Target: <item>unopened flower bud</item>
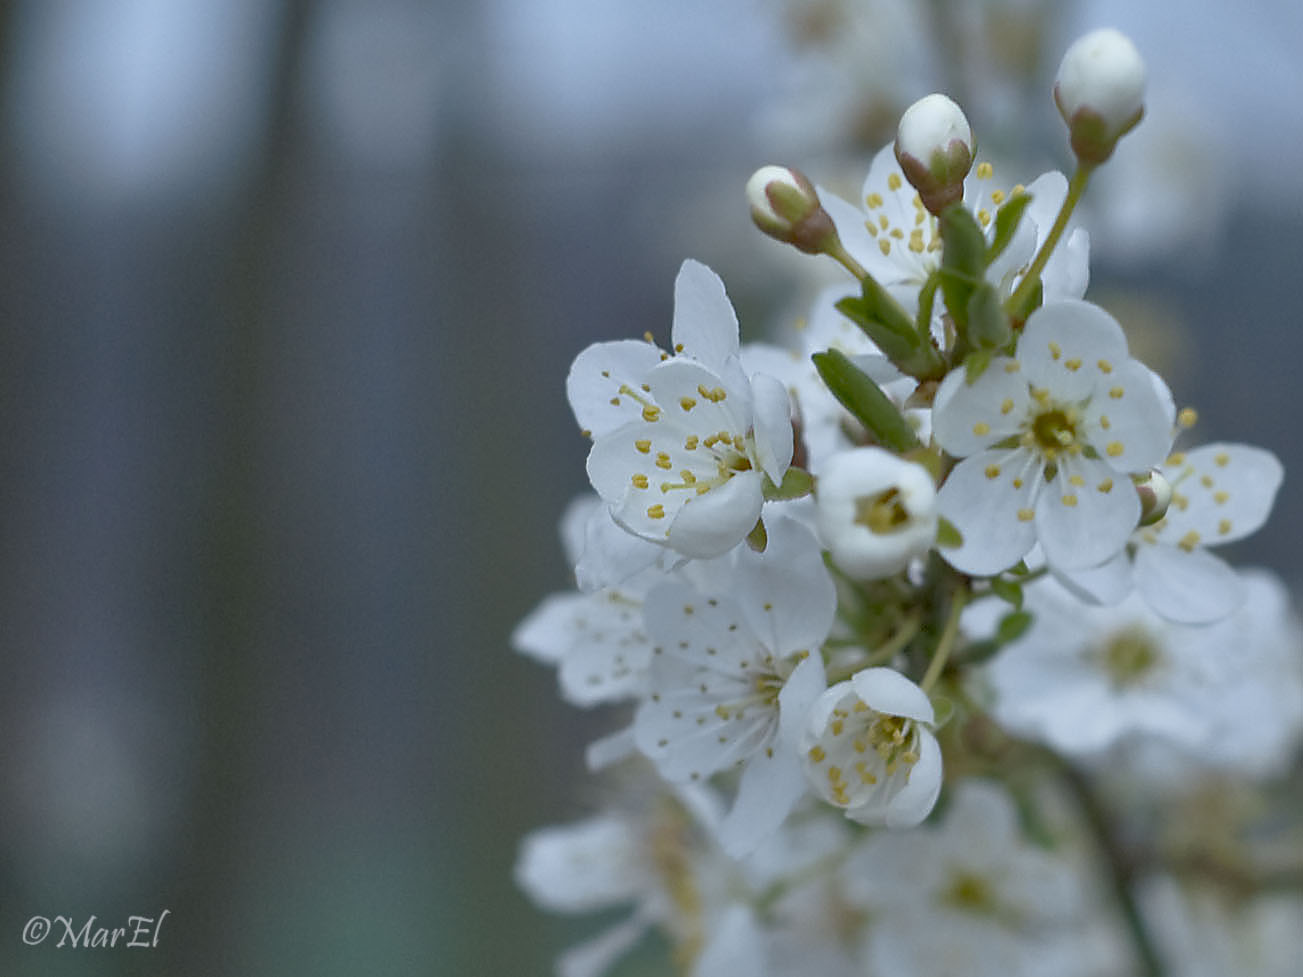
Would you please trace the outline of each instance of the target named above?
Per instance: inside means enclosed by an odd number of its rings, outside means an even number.
[[[1070,46],[1061,62],[1054,88],[1055,102],[1068,125],[1072,150],[1083,163],[1102,164],[1111,154],[1118,139],[1140,121],[1144,111],[1145,65],[1138,51],[1129,39],[1117,30],[1105,27],[1085,35]]]
[[[913,558],[925,554],[935,540],[937,528],[934,481],[925,468],[877,447],[862,447],[833,455],[819,476],[816,494],[816,519],[819,532],[835,563],[851,577],[865,580],[885,577],[904,569]]]
[[[1172,499],[1172,488],[1169,482],[1160,471],[1155,469],[1145,475],[1131,476],[1142,505],[1139,526],[1149,526],[1158,522],[1166,515]]]
[[[969,123],[961,108],[944,94],[931,94],[917,101],[906,110],[899,123],[895,146],[895,156],[906,178],[918,190],[924,206],[933,214],[939,214],[945,207],[962,199],[964,180],[972,165],[976,146]]]
[[[804,252],[814,254],[825,253],[838,236],[832,219],[824,209],[813,184],[799,170],[770,164],[759,169],[747,180],[746,191],[753,220],[762,231],[777,240],[792,244]]]

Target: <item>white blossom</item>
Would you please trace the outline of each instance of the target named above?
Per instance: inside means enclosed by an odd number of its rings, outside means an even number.
[[[819,534],[836,564],[854,579],[878,579],[903,570],[912,560],[925,554],[936,540],[936,491],[931,475],[923,467],[877,447],[863,447],[833,455],[820,475],[815,499]]]
[[[638,709],[633,727],[637,746],[669,781],[694,782],[741,765],[738,796],[720,831],[725,848],[736,855],[749,852],[775,830],[805,791],[796,741],[812,703],[825,686],[821,647],[832,625],[837,596],[816,542],[808,529],[791,519],[768,520],[768,545],[763,555],[742,547],[736,554],[736,568],[727,591],[702,592],[683,583],[665,582],[647,595],[644,607],[646,632],[654,643],[649,694]]]
[[[926,694],[906,677],[890,669],[877,667],[860,670],[850,679],[829,687],[814,704],[802,742],[807,777],[818,794],[831,804],[844,810],[848,818],[863,824],[906,828],[924,819],[935,804],[941,785],[941,753],[931,728],[936,716]]]
[[[719,278],[701,263],[687,261],[676,280],[672,355],[643,340],[596,343],[577,356],[567,379],[567,393],[578,422],[593,439],[587,466],[590,480],[617,522],[631,532],[690,557],[718,556],[740,542],[753,527],[762,510],[764,477],[780,484],[791,458],[793,437],[787,392],[779,381],[767,376],[748,377],[740,365],[737,321]]]
[[[869,912],[874,921],[868,936],[868,961],[875,974],[963,974],[967,977],[1037,977],[1048,972],[1060,975],[1089,972],[1065,967],[1071,947],[1081,956],[1086,907],[1082,880],[1074,864],[1024,840],[1012,801],[1003,789],[988,781],[961,780],[939,823],[905,831],[873,834],[845,865],[849,898]]]
[[[1251,694],[1244,701],[1234,694],[1239,672],[1256,657],[1243,643],[1250,620],[1237,614],[1210,625],[1182,625],[1160,618],[1136,595],[1111,608],[1086,605],[1050,577],[1025,587],[1025,606],[1034,619],[1027,632],[1000,651],[985,670],[993,694],[992,715],[1014,734],[1038,740],[1069,756],[1094,757],[1111,747],[1141,737],[1156,737],[1208,762],[1235,743],[1236,729],[1243,722],[1236,705],[1242,701],[1261,711],[1271,701]],[[988,627],[998,601],[987,601],[970,608],[964,624],[979,631]],[[1297,722],[1274,710],[1264,723]],[[1268,604],[1255,602],[1255,609],[1263,615]],[[1280,627],[1278,611],[1270,627]]]
[[[1141,507],[1128,475],[1161,462],[1170,446],[1174,407],[1162,381],[1129,355],[1122,328],[1101,308],[1078,300],[1042,306],[1028,319],[1014,357],[998,357],[970,384],[963,368],[950,372],[936,394],[933,416],[934,437],[948,453],[962,459],[949,474],[938,493],[938,511],[961,531],[963,545],[941,551],[950,563],[967,574],[993,574],[1019,561],[1038,541],[1051,565],[1072,568],[1098,565],[1120,552],[1138,521]]]

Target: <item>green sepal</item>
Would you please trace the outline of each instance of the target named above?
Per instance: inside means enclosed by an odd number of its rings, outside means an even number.
[[[943,247],[940,286],[947,310],[963,334],[968,321],[968,303],[973,291],[983,279],[986,266],[986,239],[974,216],[960,204],[949,206],[940,216],[940,225]]]
[[[934,717],[933,730],[939,730],[952,720],[956,713],[956,704],[951,698],[937,694],[933,694],[929,697],[933,707]]]
[[[963,537],[959,530],[948,519],[939,516],[937,522],[937,531],[936,542],[939,547],[948,548],[956,548],[963,545]]]
[[[992,352],[987,349],[976,349],[966,355],[963,361],[963,365],[965,372],[965,382],[971,386],[986,370],[989,366],[992,358]]]
[[[996,641],[1003,645],[1015,641],[1025,633],[1032,623],[1033,617],[1031,613],[1023,610],[1017,610],[1003,616],[997,626],[995,637]]]
[[[772,501],[784,501],[800,498],[810,494],[813,489],[814,481],[813,476],[803,469],[794,466],[788,468],[783,476],[781,484],[775,485],[767,475],[764,479],[762,488],[764,500]]]
[[[931,324],[936,292],[940,284],[939,273],[934,270],[929,275],[919,292],[918,305],[917,327],[919,335],[926,337],[931,335]]]
[[[1004,251],[1012,240],[1020,220],[1032,200],[1032,195],[1024,192],[1011,197],[997,211],[993,238],[987,250],[987,264],[993,263]]]
[[[999,577],[991,578],[990,585],[992,594],[1000,598],[1013,606],[1015,610],[1021,610],[1024,596],[1022,586],[1017,582]]]
[[[967,334],[970,344],[977,349],[1001,349],[1007,346],[1012,338],[1011,325],[996,288],[984,279],[974,290],[969,298],[967,310]]]
[[[871,378],[853,364],[848,357],[835,349],[813,354],[812,359],[822,379],[836,398],[873,436],[883,446],[897,453],[910,451],[920,446],[915,433],[900,412]]]
[[[763,553],[767,546],[767,533],[762,519],[758,519],[755,525],[745,538],[747,544],[754,552]]]

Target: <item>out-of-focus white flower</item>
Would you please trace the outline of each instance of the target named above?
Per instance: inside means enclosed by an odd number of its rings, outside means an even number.
[[[1060,65],[1054,88],[1055,102],[1068,125],[1073,152],[1085,163],[1096,164],[1104,162],[1112,153],[1117,140],[1139,122],[1144,112],[1145,64],[1131,40],[1115,29],[1105,28],[1088,33],[1068,48]]]
[[[867,937],[868,959],[873,974],[963,974],[967,977],[1039,977],[1068,942],[1079,945],[1085,928],[1084,881],[1072,863],[1024,840],[1014,805],[1004,789],[984,780],[961,780],[939,825],[872,835],[844,866],[848,898],[869,912],[874,922]],[[1079,972],[1054,966],[1055,975]]]
[[[1238,611],[1212,624],[1190,625],[1174,623],[1156,615],[1137,595],[1107,609],[1083,604],[1053,579],[1043,579],[1025,588],[1026,608],[1035,616],[1029,631],[998,654],[985,670],[994,696],[992,715],[1013,733],[1042,741],[1069,756],[1090,757],[1139,736],[1162,739],[1202,765],[1258,777],[1289,762],[1303,728],[1303,658],[1299,651],[1299,631],[1282,584],[1268,573],[1245,573],[1246,602]],[[986,629],[997,610],[989,600],[967,610],[964,624]]]
[[[676,281],[672,355],[643,340],[596,343],[578,355],[567,378],[567,394],[579,425],[594,439],[587,465],[591,485],[608,505],[614,519],[628,531],[692,558],[723,554],[747,536],[761,513],[765,476],[778,485],[791,459],[793,440],[788,396],[781,382],[766,376],[747,377],[739,362],[738,322],[720,279],[703,264],[687,260]]]
[[[933,808],[940,790],[942,769],[941,753],[931,727],[936,718],[927,695],[904,675],[887,668],[868,668],[827,689],[814,704],[802,742],[807,778],[821,797],[844,811],[847,817],[862,824],[904,828],[919,823]]]
[[[668,780],[678,783],[697,782],[719,771],[742,765],[737,799],[719,831],[723,846],[734,856],[750,852],[777,828],[805,790],[796,743],[812,703],[825,687],[821,647],[832,626],[836,605],[835,589],[812,533],[799,523],[782,517],[767,521],[768,543],[763,555],[739,547],[734,572],[705,592],[681,583],[666,582],[649,593],[644,605],[645,629],[654,645],[649,690],[636,715],[633,728],[636,744]]]
[[[862,447],[834,455],[823,468],[816,490],[816,516],[819,533],[837,565],[853,578],[866,580],[884,577],[904,569],[913,559],[926,553],[935,540],[937,528],[935,485],[926,469],[878,447]]]
[[[969,123],[961,108],[944,94],[934,93],[915,102],[904,112],[899,123],[894,148],[895,156],[907,180],[919,192],[922,203],[931,214],[939,214],[945,207],[962,199],[965,179],[973,164],[976,145]]]
[[[1152,929],[1166,972],[1184,977],[1296,977],[1303,954],[1303,899],[1295,892],[1264,893],[1248,901],[1232,899],[1212,886],[1183,885],[1168,875],[1147,879],[1140,889],[1140,900],[1146,922]]]
[[[1044,305],[1029,317],[1014,357],[994,357],[988,368],[971,384],[962,368],[951,372],[937,391],[933,415],[934,437],[947,452],[962,459],[938,490],[938,509],[963,535],[963,545],[941,551],[955,568],[970,574],[993,574],[1017,562],[1039,541],[1050,564],[1067,568],[1096,566],[1120,552],[1140,518],[1140,503],[1128,474],[1149,469],[1163,459],[1171,443],[1174,406],[1163,382],[1130,355],[1121,326],[1100,307],[1079,300]]]

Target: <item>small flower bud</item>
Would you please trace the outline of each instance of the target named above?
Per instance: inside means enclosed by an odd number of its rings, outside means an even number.
[[[1145,65],[1139,53],[1129,39],[1117,30],[1105,27],[1085,35],[1070,46],[1061,62],[1054,88],[1054,100],[1068,125],[1073,152],[1083,163],[1100,164],[1109,158],[1118,139],[1140,121],[1144,111]]]
[[[937,529],[934,481],[925,468],[877,447],[862,447],[836,454],[830,459],[818,479],[816,495],[816,519],[819,533],[837,565],[855,579],[879,579],[904,569],[913,557],[925,554],[935,540]]]
[[[838,238],[831,218],[822,206],[814,186],[800,171],[786,167],[771,165],[759,169],[747,180],[746,191],[753,221],[763,232],[780,241],[791,244],[804,252],[814,254],[825,253],[831,243]]]
[[[1147,475],[1132,476],[1142,507],[1139,526],[1149,526],[1155,524],[1165,516],[1172,499],[1172,488],[1169,482],[1161,472],[1155,469],[1150,471]]]
[[[925,207],[933,214],[939,214],[945,207],[962,199],[964,180],[972,165],[976,146],[969,123],[960,107],[944,94],[931,94],[917,101],[906,110],[899,123],[895,147],[895,156],[905,176],[918,191]]]

